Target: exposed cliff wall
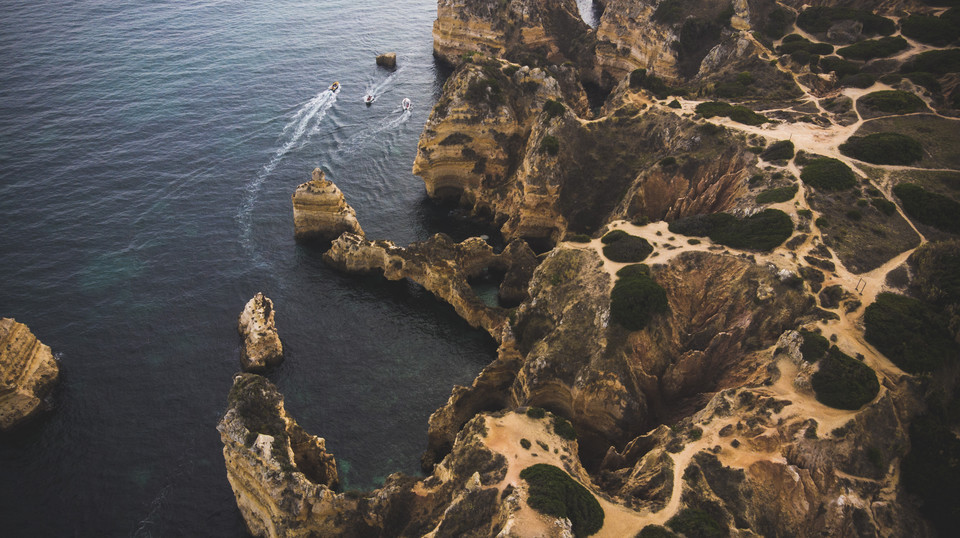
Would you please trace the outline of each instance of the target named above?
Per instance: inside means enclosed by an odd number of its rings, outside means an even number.
[[[8,430],[33,417],[47,407],[45,400],[59,381],[59,367],[49,347],[41,343],[32,333],[27,326],[10,318],[1,318],[0,323],[0,431]]]

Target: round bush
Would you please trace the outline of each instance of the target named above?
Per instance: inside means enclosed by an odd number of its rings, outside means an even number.
[[[857,103],[866,107],[891,114],[904,114],[927,110],[926,104],[919,97],[912,93],[898,90],[883,90],[868,94],[860,98]]]
[[[614,262],[629,263],[641,262],[649,256],[652,252],[653,248],[648,241],[642,238],[630,235],[628,235],[609,243],[603,247],[603,255]]]
[[[826,338],[819,334],[811,331],[801,330],[799,332],[802,337],[802,343],[800,349],[803,360],[812,363],[817,362],[830,349],[830,343]],[[822,273],[819,273],[821,281],[823,278]]]
[[[801,174],[801,179],[807,184],[819,189],[829,191],[839,191],[851,188],[857,183],[854,173],[847,165],[837,159],[829,158],[820,158],[809,161],[804,167]]]
[[[793,199],[798,191],[798,185],[792,185],[790,186],[765,190],[756,196],[756,200],[757,204],[775,203],[785,202]]]
[[[766,161],[787,160],[793,158],[795,151],[794,145],[790,139],[776,142],[765,149],[759,156]]]
[[[529,484],[528,505],[539,512],[558,518],[568,518],[571,522],[574,533],[578,536],[588,536],[596,533],[603,526],[604,512],[597,500],[589,491],[560,468],[546,464],[536,464],[524,469],[519,476]]]
[[[904,50],[909,46],[906,40],[899,36],[893,37],[885,37],[880,39],[861,41],[852,45],[838,49],[837,54],[847,59],[867,60],[890,56]]]
[[[721,227],[713,231],[709,236],[712,241],[734,248],[765,251],[771,251],[788,239],[793,234],[793,223],[790,217],[782,211],[774,209],[767,209],[761,212],[740,220],[735,220],[728,226]]]
[[[937,46],[945,46],[960,38],[960,26],[945,18],[925,15],[913,15],[901,20],[901,33],[905,36],[920,42]]]
[[[667,521],[667,526],[671,529],[684,535],[689,537],[718,538],[723,537],[728,535],[728,531],[724,527],[705,511],[697,508],[685,508]]]
[[[606,245],[614,242],[620,239],[631,236],[625,230],[616,229],[611,231],[606,234],[601,238],[601,242]]]
[[[841,352],[837,347],[833,346],[820,361],[820,369],[811,377],[811,383],[816,395],[817,400],[826,405],[834,408],[848,410],[855,410],[872,401],[879,391],[879,383],[873,370],[861,362]]]
[[[611,293],[611,319],[616,323],[630,330],[642,330],[656,314],[666,312],[669,308],[666,291],[638,266],[627,266],[618,273],[619,277]]]
[[[893,192],[901,201],[903,209],[908,215],[927,225],[933,226],[941,230],[952,233],[960,233],[960,221],[957,217],[960,213],[960,203],[950,198],[937,193],[929,192],[917,185],[909,183],[902,183],[893,187]]]
[[[921,160],[923,156],[923,147],[919,142],[908,136],[897,133],[875,133],[863,137],[855,136],[850,137],[847,141],[839,146],[839,150],[845,155],[866,162],[876,164],[907,165]]]
[[[932,371],[951,361],[955,361],[960,351],[957,344],[951,337],[943,317],[927,304],[912,298],[886,292],[878,295],[876,301],[866,308],[864,319],[865,331],[865,339],[905,372],[916,373]]]

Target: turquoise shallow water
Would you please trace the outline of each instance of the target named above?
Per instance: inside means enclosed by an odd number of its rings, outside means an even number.
[[[226,479],[216,426],[238,364],[237,316],[251,295],[261,290],[275,300],[278,326],[288,357],[282,368],[268,375],[286,394],[288,410],[309,430],[325,437],[340,461],[346,488],[366,488],[395,471],[417,472],[429,414],[446,400],[453,384],[467,384],[495,354],[491,339],[460,321],[449,308],[415,285],[339,275],[324,267],[318,251],[294,244],[290,195],[320,165],[345,193],[369,235],[405,244],[443,230],[458,239],[482,231],[426,201],[422,182],[411,173],[417,138],[445,77],[432,58],[430,30],[436,11],[434,0],[354,1],[35,1],[5,1],[0,34],[0,315],[24,322],[62,358],[63,380],[56,411],[12,437],[0,438],[0,516],[5,536],[237,536],[244,528]],[[374,66],[374,54],[396,50],[401,67],[391,74]],[[335,100],[323,90],[335,79],[344,85]],[[379,98],[369,109],[360,100],[371,89]],[[401,98],[413,99],[412,113],[400,113]]]

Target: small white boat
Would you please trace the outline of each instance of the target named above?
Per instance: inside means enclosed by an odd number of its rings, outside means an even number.
[[[337,92],[340,88],[340,83],[336,80],[329,88],[329,90],[333,92]]]
[[[404,98],[401,104],[404,111],[407,111],[411,109],[412,103],[409,98]]]
[[[363,99],[365,104],[369,106],[370,105],[374,102],[375,98],[373,95],[369,94],[366,94]]]

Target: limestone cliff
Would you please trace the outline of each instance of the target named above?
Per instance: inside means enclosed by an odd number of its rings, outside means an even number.
[[[32,333],[27,326],[10,318],[1,318],[0,323],[0,431],[6,431],[30,419],[49,406],[46,401],[59,379],[59,367],[49,347],[41,343]]]
[[[275,312],[272,301],[259,291],[245,306],[238,320],[238,331],[242,337],[241,354],[241,366],[244,371],[260,371],[280,364],[283,359],[283,348],[275,324]]]
[[[355,211],[345,200],[343,194],[335,184],[325,178],[325,174],[319,167],[312,172],[311,180],[298,186],[292,198],[295,233],[297,241],[331,241],[344,232],[348,232],[363,235],[363,232],[357,220]]]

